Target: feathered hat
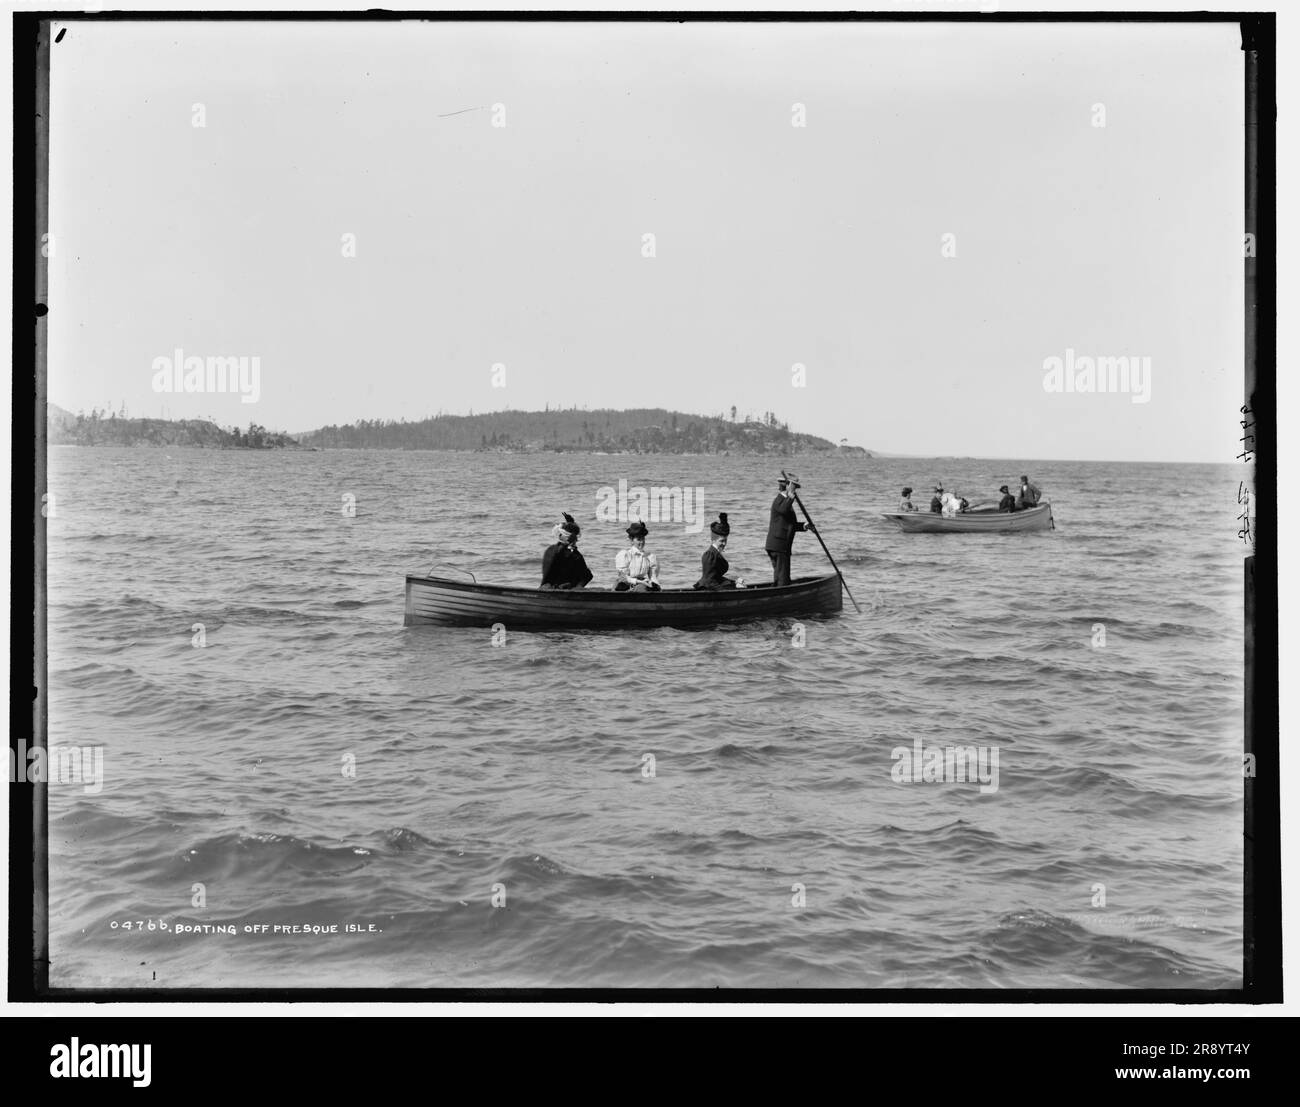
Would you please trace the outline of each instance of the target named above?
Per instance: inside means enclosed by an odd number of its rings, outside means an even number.
[[[580,533],[580,527],[571,515],[566,512],[562,512],[564,521],[554,527],[553,533],[557,541],[569,541],[576,540]]]

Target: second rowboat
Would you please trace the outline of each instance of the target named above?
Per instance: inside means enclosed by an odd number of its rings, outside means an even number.
[[[881,518],[891,523],[905,533],[1005,533],[1038,531],[1054,529],[1051,503],[1041,503],[1035,507],[1015,512],[1001,512],[994,510],[976,510],[949,516],[933,512],[896,512],[882,513]]]

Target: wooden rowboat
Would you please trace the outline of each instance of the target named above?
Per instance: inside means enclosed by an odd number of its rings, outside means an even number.
[[[1007,513],[990,510],[977,510],[951,516],[926,511],[881,513],[881,517],[906,533],[967,533],[971,532],[994,533],[1026,532],[1054,529],[1054,522],[1050,503],[1046,502],[1026,510]]]
[[[620,628],[701,626],[737,620],[777,618],[839,612],[842,607],[841,581],[836,574],[799,578],[787,586],[761,584],[733,590],[664,589],[657,592],[618,592],[600,589],[552,590],[482,584],[431,576],[406,576],[405,626],[431,625],[491,627],[499,622],[508,629]]]

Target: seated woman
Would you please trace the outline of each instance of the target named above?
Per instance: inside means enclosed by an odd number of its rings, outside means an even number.
[[[930,503],[930,513],[941,513],[943,505],[941,498],[944,492],[942,485],[934,487],[934,494]]]
[[[1009,493],[1008,485],[1004,485],[998,490],[1003,494],[999,503],[998,511],[1001,513],[1013,513],[1017,510],[1015,497]]]
[[[555,527],[553,533],[557,541],[544,552],[540,589],[546,590],[583,588],[594,578],[576,544],[581,529],[572,516],[565,512],[563,516],[565,521]]]
[[[902,496],[900,504],[899,511],[904,512],[912,512],[916,510],[910,498],[914,489],[905,486],[902,490]]]
[[[655,554],[644,552],[648,530],[643,522],[637,520],[626,529],[631,545],[628,549],[622,550],[616,555],[615,566],[618,578],[614,587],[615,591],[643,592],[660,590],[658,579],[658,562]]]
[[[727,513],[720,513],[718,520],[709,525],[712,536],[711,544],[702,557],[702,576],[694,585],[694,589],[713,590],[724,590],[746,586],[743,579],[733,580],[725,576],[730,566],[723,553],[725,549],[730,530]]]

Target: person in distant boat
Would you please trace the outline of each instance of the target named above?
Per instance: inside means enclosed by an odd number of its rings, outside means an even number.
[[[930,503],[930,512],[935,513],[941,513],[943,508],[942,496],[944,492],[943,486],[939,485],[934,488],[934,494]]]
[[[615,566],[618,577],[614,587],[616,591],[627,591],[640,592],[661,590],[658,580],[658,562],[655,554],[644,552],[648,530],[644,522],[637,520],[626,529],[631,543],[630,547],[619,552],[615,559]]]
[[[904,512],[913,512],[917,510],[911,501],[911,496],[914,489],[906,487],[902,489],[899,511]]]
[[[791,562],[794,534],[805,531],[816,533],[812,523],[798,521],[793,504],[794,492],[801,486],[796,480],[783,478],[778,483],[778,494],[771,507],[769,528],[765,548],[773,567],[774,584],[778,586],[791,584]]]
[[[1014,496],[1009,493],[1009,489],[1007,485],[1002,485],[999,490],[1003,494],[999,503],[998,511],[1001,513],[1014,513],[1016,510],[1016,501]]]
[[[594,578],[577,546],[580,528],[572,516],[566,512],[562,515],[565,521],[555,527],[553,533],[556,540],[545,552],[543,559],[541,589],[582,589]]]
[[[1022,475],[1020,488],[1016,503],[1018,510],[1025,510],[1037,505],[1041,497],[1041,493],[1038,487],[1030,482],[1028,476]]]
[[[951,492],[944,492],[941,498],[941,511],[944,517],[952,517],[958,514],[962,511],[963,498]]]
[[[720,513],[717,521],[710,524],[711,544],[702,557],[702,575],[694,586],[695,589],[710,590],[720,590],[745,587],[745,581],[741,579],[733,580],[725,576],[730,567],[724,555],[730,530],[727,513]]]

